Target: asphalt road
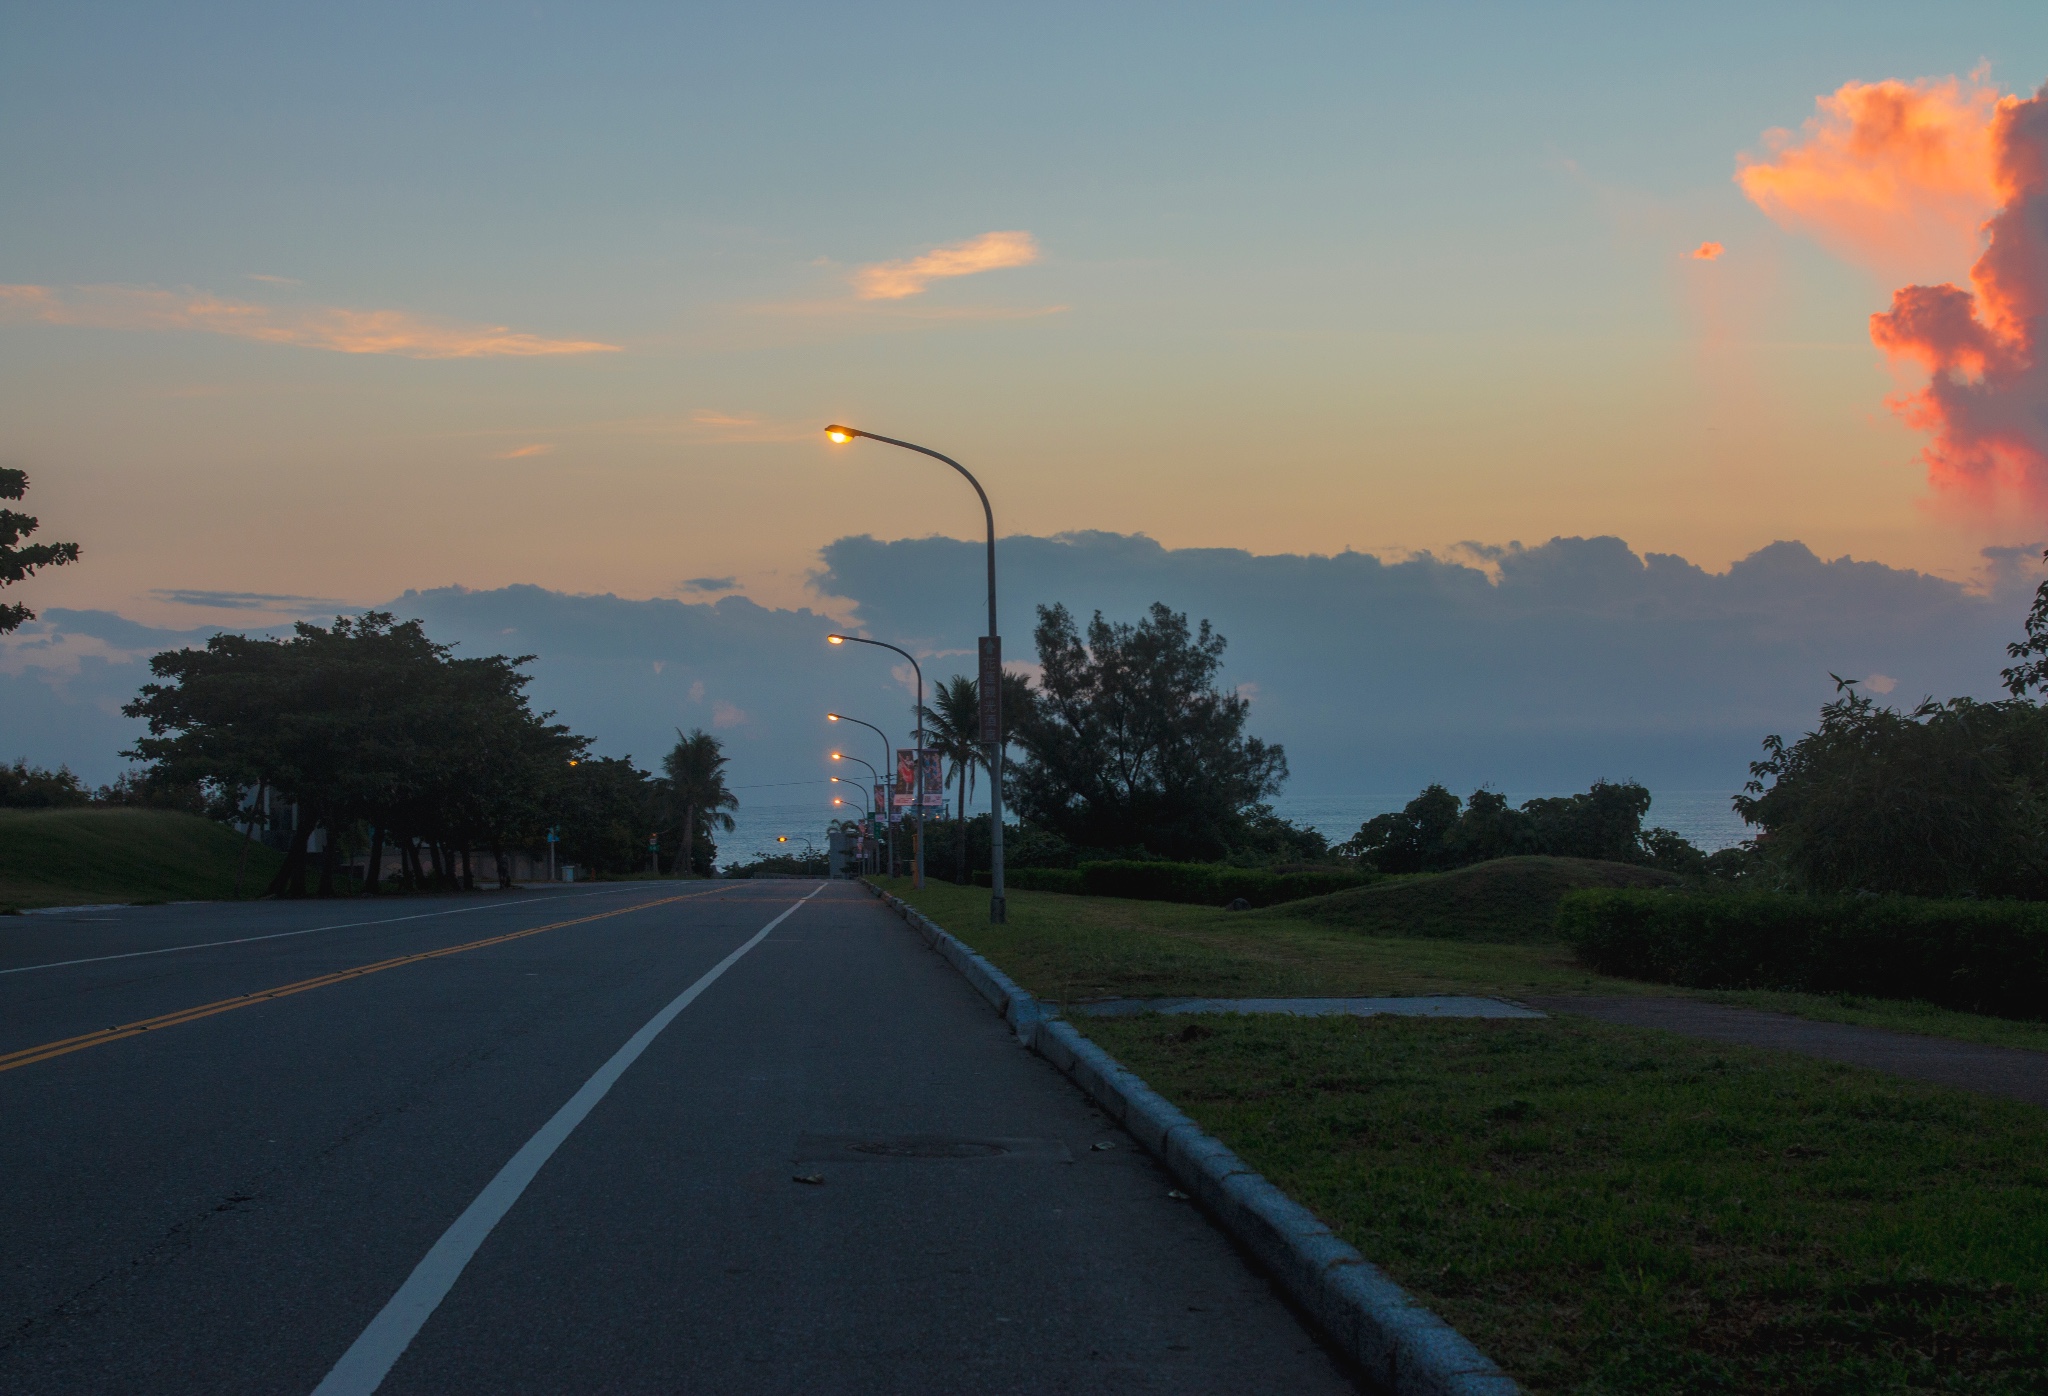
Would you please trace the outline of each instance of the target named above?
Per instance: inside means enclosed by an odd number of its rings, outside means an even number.
[[[141,908],[0,921],[0,1392],[463,1392],[1340,1392],[1354,1389],[1292,1313],[1147,1158],[1045,1063],[1023,1051],[965,983],[862,891],[844,884],[773,882],[571,889],[470,899]]]

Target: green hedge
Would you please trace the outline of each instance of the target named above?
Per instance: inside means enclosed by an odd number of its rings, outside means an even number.
[[[1558,929],[1586,964],[1605,973],[1699,988],[1773,988],[1922,1000],[1968,1011],[2032,1020],[2048,1016],[2048,904],[1902,898],[1823,898],[1761,893],[1702,894],[1597,889],[1572,892],[1559,904]]]
[[[1018,889],[1223,906],[1240,897],[1256,908],[1309,898],[1366,885],[1379,879],[1377,874],[1328,871],[1273,872],[1216,865],[1127,860],[1083,862],[1078,869],[1023,868],[1006,870],[1006,886]],[[987,886],[990,878],[986,872],[975,874],[978,885]]]
[[[1043,891],[1076,894],[1082,893],[1082,873],[1077,869],[1045,868],[1019,868],[1006,870],[1006,887],[1022,890]],[[977,881],[984,886],[990,885],[990,875],[984,872],[977,875]]]

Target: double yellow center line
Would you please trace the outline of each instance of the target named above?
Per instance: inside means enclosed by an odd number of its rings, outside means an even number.
[[[708,895],[704,892],[693,892],[646,902],[424,952],[392,958],[209,1003],[0,1055],[0,1073],[83,1049],[274,1000],[421,961],[450,956],[551,931]]]

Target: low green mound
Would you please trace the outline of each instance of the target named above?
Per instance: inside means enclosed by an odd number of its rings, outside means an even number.
[[[237,864],[244,854],[244,841],[237,833],[208,820],[183,812],[130,808],[75,808],[43,810],[0,810],[0,908],[16,909],[69,904],[220,899],[235,895]],[[245,897],[262,891],[281,863],[283,855],[260,845],[249,846],[241,887]]]
[[[1300,919],[1372,935],[1514,943],[1557,940],[1555,923],[1558,904],[1567,892],[1584,888],[1637,888],[1674,886],[1679,880],[1669,873],[1633,865],[1567,857],[1525,856],[1489,861],[1447,873],[1410,876],[1275,907],[1262,915]]]

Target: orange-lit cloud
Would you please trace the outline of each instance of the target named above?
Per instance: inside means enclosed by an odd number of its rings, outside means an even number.
[[[356,310],[329,306],[277,307],[225,299],[205,292],[110,285],[66,287],[0,284],[0,320],[32,320],[50,324],[129,330],[202,331],[263,342],[357,354],[383,354],[422,359],[571,355],[617,351],[619,346],[595,342],[550,339],[505,328],[435,322],[399,310]]]
[[[552,443],[535,443],[518,447],[498,454],[496,458],[508,460],[530,458],[551,453],[556,449]]]
[[[922,293],[933,280],[970,275],[986,271],[1032,264],[1039,258],[1039,250],[1031,234],[1023,231],[996,231],[905,260],[873,264],[857,269],[852,278],[857,295],[862,300],[898,300]]]
[[[2048,331],[2048,86],[2032,99],[2004,98],[1981,106],[1991,114],[1985,144],[1989,152],[1984,185],[1998,191],[2003,204],[1983,227],[1987,244],[1970,271],[1968,291],[1952,283],[1907,285],[1895,291],[1889,311],[1871,316],[1871,337],[1888,355],[1926,370],[1926,386],[1891,398],[1890,404],[1907,424],[1932,436],[1922,456],[1937,492],[1988,507],[2015,498],[2037,517],[2048,510],[2048,363],[2043,362],[2044,331]],[[1931,187],[1926,197],[1938,206],[1949,207],[1945,191]],[[1880,165],[1890,160],[1888,152],[1871,147],[1867,156]]]
[[[1970,77],[1846,84],[1816,101],[1817,111],[1797,135],[1782,129],[1764,133],[1765,156],[1739,156],[1736,180],[1747,196],[1783,227],[1808,234],[1841,257],[1890,278],[1959,275],[1977,256],[1981,223],[2008,199],[1995,139],[1995,126],[2004,111],[2015,101],[1974,75]]]
[[[1725,250],[1724,245],[1716,241],[1708,241],[1702,243],[1689,254],[1693,260],[1709,261],[1716,260],[1722,256]]]

